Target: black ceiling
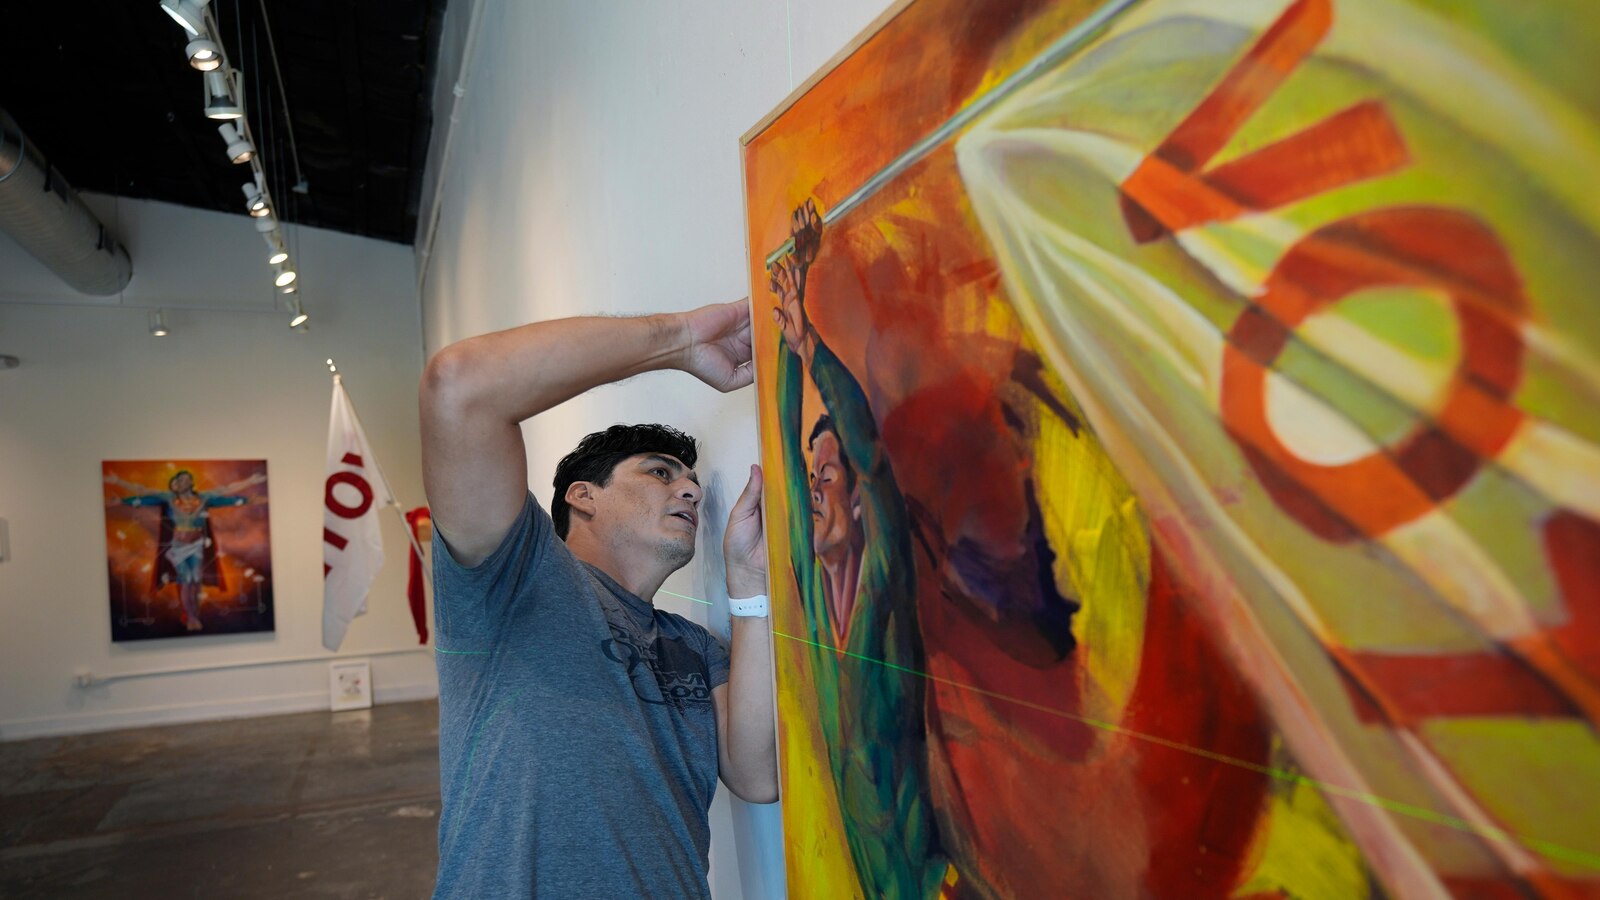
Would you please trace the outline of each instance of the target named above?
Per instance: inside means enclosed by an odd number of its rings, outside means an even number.
[[[220,40],[232,66],[244,73],[248,117],[266,166],[280,219],[403,243],[412,243],[431,118],[430,105],[438,38],[446,0],[213,0]],[[89,0],[85,2],[8,3],[0,31],[0,103],[74,188],[242,214],[249,167],[228,162],[215,122],[203,116],[202,75],[189,66],[183,49],[190,37],[161,10],[159,0]],[[307,192],[291,190],[297,180],[285,114],[286,107]],[[284,84],[281,92],[273,70],[265,10]]]

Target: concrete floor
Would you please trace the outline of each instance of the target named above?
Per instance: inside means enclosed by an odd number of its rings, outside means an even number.
[[[430,894],[437,860],[436,830],[439,811],[436,702],[386,705],[363,711],[324,712],[132,730],[0,744],[0,898],[26,898],[417,898]]]

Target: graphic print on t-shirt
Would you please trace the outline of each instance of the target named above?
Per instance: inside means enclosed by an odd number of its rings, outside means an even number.
[[[711,693],[705,661],[680,639],[659,637],[645,646],[617,624],[607,621],[612,637],[601,642],[601,648],[608,658],[625,666],[637,696],[645,702],[658,705],[671,704],[681,710],[692,704],[702,704],[710,701]]]

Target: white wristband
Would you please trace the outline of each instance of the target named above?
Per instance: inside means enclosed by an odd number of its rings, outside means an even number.
[[[746,617],[767,617],[769,613],[769,602],[767,595],[759,595],[743,599],[729,599],[730,612],[731,616]]]

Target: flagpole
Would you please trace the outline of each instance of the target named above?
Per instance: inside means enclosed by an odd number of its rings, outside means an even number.
[[[426,559],[401,506],[394,494],[391,483],[383,471],[374,452],[372,463],[386,489],[388,506],[393,509],[400,520],[402,528],[411,546],[420,559]],[[348,408],[364,434],[365,429],[353,402],[348,402]],[[425,581],[430,591],[434,588],[428,566],[423,566],[421,570]],[[342,385],[342,376],[338,373],[330,358],[329,367],[336,385]]]

